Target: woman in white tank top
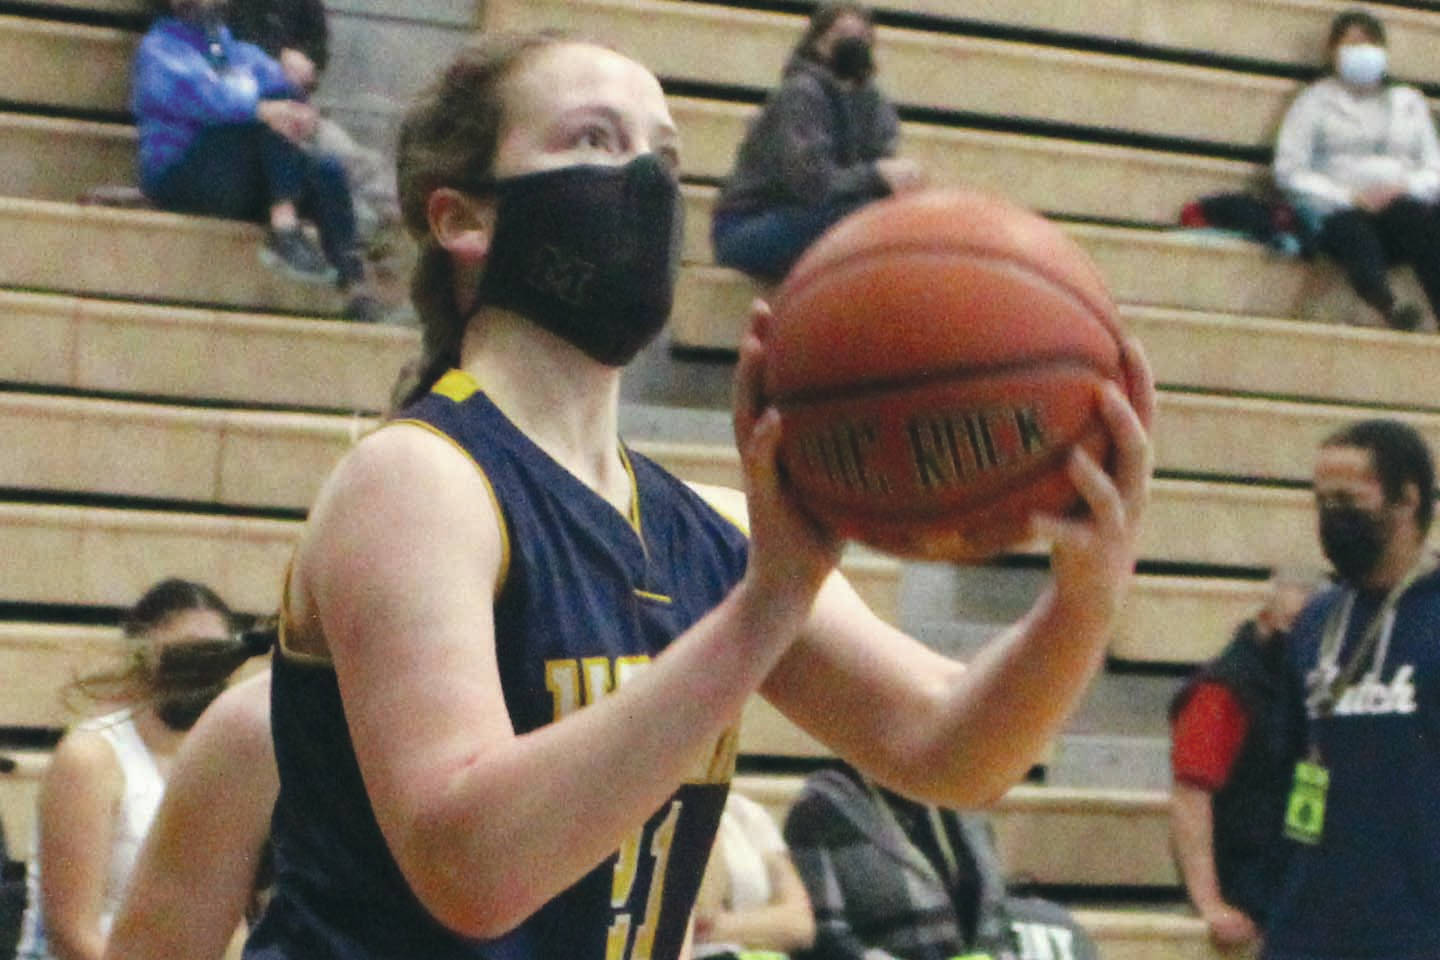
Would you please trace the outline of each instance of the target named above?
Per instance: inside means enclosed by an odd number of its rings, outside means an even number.
[[[231,612],[218,596],[201,584],[172,579],[153,586],[129,612],[124,631],[131,644],[126,669],[76,682],[78,690],[101,701],[125,703],[124,708],[81,723],[61,740],[43,778],[38,802],[35,853],[27,874],[27,903],[16,960],[99,960],[143,840],[158,807],[173,753],[206,704],[223,689],[227,676],[244,658],[234,637]]]

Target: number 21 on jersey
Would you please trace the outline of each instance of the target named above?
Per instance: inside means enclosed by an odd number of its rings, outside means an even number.
[[[671,800],[645,846],[646,827],[642,826],[627,838],[619,850],[612,873],[611,904],[614,915],[607,937],[606,960],[650,960],[664,897],[664,882],[683,802]],[[648,664],[648,657],[622,657],[613,662],[606,657],[554,660],[546,663],[546,682],[553,699],[554,716],[557,720],[582,706],[595,702]],[[638,885],[649,874],[643,914],[636,919],[628,908]]]

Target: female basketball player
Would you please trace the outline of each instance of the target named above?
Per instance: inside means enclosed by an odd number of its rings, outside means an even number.
[[[409,407],[345,458],[319,495],[289,577],[272,677],[272,724],[281,789],[273,817],[276,889],[245,950],[248,958],[674,958],[680,955],[696,889],[734,764],[734,728],[747,697],[757,691],[838,753],[898,790],[957,807],[996,799],[1035,758],[1093,673],[1132,564],[1150,453],[1136,410],[1113,388],[1101,404],[1117,449],[1114,480],[1082,454],[1069,467],[1090,509],[1087,518],[1037,521],[1037,532],[1053,538],[1054,583],[1024,620],[966,670],[879,621],[834,570],[841,545],[808,521],[780,488],[774,463],[780,420],[760,395],[767,311],[757,306],[737,364],[736,428],[748,495],[749,543],[707,500],[620,444],[616,427],[620,369],[659,329],[669,311],[678,239],[677,136],[656,78],[638,64],[603,48],[548,37],[490,37],[464,52],[406,119],[398,152],[403,206],[423,250],[413,293],[425,327],[426,363]],[[1144,361],[1133,344],[1127,351],[1136,404],[1147,414],[1153,397]],[[733,495],[720,508],[738,519],[748,504]]]

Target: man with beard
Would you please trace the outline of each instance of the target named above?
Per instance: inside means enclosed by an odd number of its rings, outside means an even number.
[[[1440,938],[1440,821],[1432,815],[1433,800],[1440,792],[1440,574],[1425,541],[1433,515],[1435,478],[1432,456],[1420,435],[1408,425],[1389,420],[1369,420],[1343,428],[1323,442],[1313,471],[1320,540],[1339,580],[1296,618],[1288,660],[1293,680],[1303,689],[1303,717],[1297,716],[1299,757],[1285,816],[1285,831],[1294,843],[1291,863],[1271,913],[1263,956],[1269,960],[1417,960],[1435,957]]]

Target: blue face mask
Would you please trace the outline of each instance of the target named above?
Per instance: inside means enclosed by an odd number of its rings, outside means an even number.
[[[1387,67],[1387,54],[1385,48],[1374,44],[1345,44],[1338,49],[1336,66],[1338,75],[1344,82],[1357,87],[1369,87],[1378,85],[1384,77]]]

